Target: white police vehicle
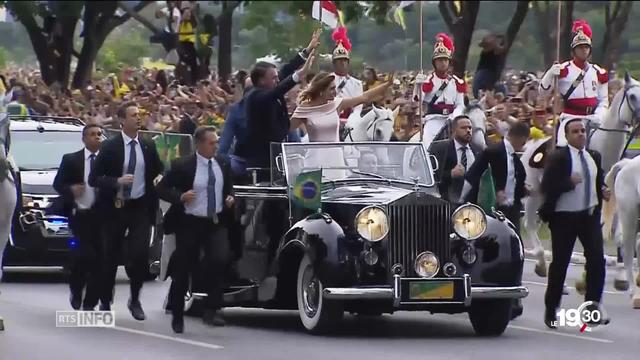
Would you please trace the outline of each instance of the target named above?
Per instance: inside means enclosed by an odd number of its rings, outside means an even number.
[[[69,252],[79,244],[69,229],[67,217],[52,214],[51,207],[55,199],[59,196],[53,187],[53,182],[63,155],[83,149],[82,136],[83,122],[77,118],[40,116],[12,117],[10,126],[11,154],[19,171],[17,178],[21,195],[12,224],[12,229],[3,260],[2,268],[5,273],[18,272],[31,269],[64,269],[68,263]],[[159,272],[159,263],[162,247],[161,212],[155,224],[152,228],[150,239],[149,279],[155,278]]]

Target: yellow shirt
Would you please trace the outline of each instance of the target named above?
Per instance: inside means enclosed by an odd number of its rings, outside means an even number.
[[[180,23],[179,30],[179,41],[182,42],[190,42],[195,43],[196,37],[195,38],[195,33],[193,27],[191,23],[187,21],[184,21]]]
[[[542,139],[547,136],[546,135],[543,130],[540,129],[536,127],[531,127],[530,130],[530,139],[537,140]]]

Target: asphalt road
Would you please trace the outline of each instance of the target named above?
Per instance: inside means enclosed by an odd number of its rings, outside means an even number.
[[[300,324],[297,312],[230,308],[225,311],[228,326],[221,328],[206,327],[198,318],[185,319],[185,333],[177,336],[170,330],[170,317],[161,309],[168,282],[149,282],[143,289],[142,302],[148,317],[144,322],[134,321],[126,308],[128,289],[126,277],[120,274],[116,292],[116,328],[55,328],[55,310],[70,310],[67,285],[58,277],[44,276],[29,276],[19,281],[0,283],[0,316],[4,317],[6,330],[0,333],[0,360],[78,359],[105,360],[128,359],[258,359],[262,360],[305,359],[368,359],[519,359],[637,359],[640,352],[640,310],[632,310],[628,295],[614,291],[611,284],[612,275],[608,277],[604,303],[612,322],[589,333],[580,333],[577,328],[565,328],[554,331],[546,329],[542,321],[545,280],[533,274],[533,262],[526,261],[525,283],[531,293],[524,301],[524,315],[512,322],[505,334],[497,338],[477,338],[465,314],[452,315],[402,312],[375,318],[361,318],[347,315],[332,336],[314,336],[306,334]],[[565,308],[577,308],[583,300],[571,287],[570,294],[562,299]],[[581,271],[581,267],[571,265],[567,285],[571,286]]]

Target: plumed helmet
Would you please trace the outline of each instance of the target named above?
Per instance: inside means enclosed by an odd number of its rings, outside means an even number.
[[[440,58],[444,58],[451,59],[454,51],[454,45],[453,41],[447,34],[443,33],[438,33],[435,38],[435,42],[433,54],[431,59],[434,60]]]
[[[347,35],[347,28],[340,26],[332,33],[332,38],[336,44],[336,46],[333,51],[332,60],[343,59],[350,60],[351,43]]]
[[[592,30],[589,24],[584,19],[580,19],[573,22],[572,31],[574,35],[571,45],[572,49],[580,45],[585,45],[592,46]]]

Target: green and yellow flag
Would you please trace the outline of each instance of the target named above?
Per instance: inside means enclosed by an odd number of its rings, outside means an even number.
[[[496,198],[495,183],[492,174],[490,165],[482,175],[479,182],[477,204],[487,213],[491,213],[492,209],[496,206]]]
[[[316,170],[314,171],[300,173],[296,178],[293,189],[293,194],[292,198],[293,202],[299,206],[313,210],[321,209],[321,197],[322,175],[322,170]]]

